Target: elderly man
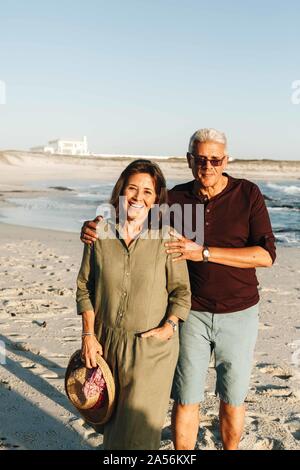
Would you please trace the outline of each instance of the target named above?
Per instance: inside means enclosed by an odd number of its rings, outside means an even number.
[[[200,246],[193,241],[181,236],[174,242],[166,243],[167,253],[179,253],[176,262],[186,259],[188,263],[192,295],[192,308],[188,320],[180,326],[180,353],[173,384],[172,395],[174,402],[172,417],[173,440],[176,450],[195,449],[199,425],[199,404],[204,398],[205,380],[212,352],[214,356],[217,379],[216,391],[220,399],[220,431],[223,447],[227,450],[237,449],[243,432],[245,412],[244,402],[248,391],[252,366],[254,348],[258,330],[258,284],[254,268],[271,266],[276,257],[274,239],[268,214],[262,194],[256,185],[244,179],[236,179],[224,172],[228,161],[226,136],[215,129],[200,129],[191,136],[187,157],[194,179],[187,183],[176,186],[169,192],[169,205],[176,203],[184,208],[186,204],[192,205],[194,222],[197,205],[204,204],[204,245]],[[82,241],[89,243],[95,239],[96,222],[87,222],[82,229]]]

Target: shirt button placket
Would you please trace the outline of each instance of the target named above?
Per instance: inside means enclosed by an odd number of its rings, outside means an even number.
[[[128,283],[127,279],[130,274],[130,255],[128,251],[125,255],[125,275],[123,283],[123,289],[121,302],[120,309],[118,315],[118,323],[120,324],[124,316],[126,300],[128,288]]]
[[[211,215],[210,217],[211,210],[208,206],[205,210],[206,215],[205,216],[205,226],[208,228],[211,224]]]

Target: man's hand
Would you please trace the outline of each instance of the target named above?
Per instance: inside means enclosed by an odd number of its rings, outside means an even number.
[[[90,244],[94,243],[97,240],[98,236],[96,232],[98,222],[100,222],[103,218],[102,216],[98,216],[92,221],[85,221],[81,229],[81,233],[80,238],[83,243]]]
[[[81,358],[85,365],[88,369],[97,367],[97,363],[96,358],[97,354],[100,354],[102,356],[103,352],[102,347],[98,341],[97,340],[95,336],[84,336],[82,339]]]
[[[174,231],[169,231],[170,235],[177,238],[177,241],[170,242],[164,243],[167,248],[166,252],[167,254],[176,253],[181,255],[172,259],[173,262],[184,260],[189,260],[198,262],[199,261],[203,261],[203,254],[202,256],[203,247],[192,241],[187,239],[181,235]]]
[[[150,330],[145,333],[141,334],[142,339],[143,338],[148,338],[153,336],[163,341],[165,341],[169,339],[173,336],[174,332],[173,327],[168,323],[166,323],[161,327]]]

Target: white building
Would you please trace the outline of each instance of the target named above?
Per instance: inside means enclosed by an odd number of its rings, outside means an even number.
[[[60,139],[49,141],[47,146],[40,146],[31,148],[30,151],[37,153],[47,153],[65,155],[78,155],[82,156],[89,155],[87,139],[85,135],[82,140],[64,140]]]

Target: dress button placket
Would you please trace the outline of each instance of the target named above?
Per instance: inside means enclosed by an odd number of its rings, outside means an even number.
[[[125,301],[127,294],[127,290],[126,292],[127,287],[126,283],[126,279],[125,277],[123,284],[123,291],[121,295],[121,300],[119,309],[118,314],[118,324],[120,324],[124,316],[125,308]],[[126,277],[130,274],[129,269],[129,259],[130,255],[129,252],[126,252],[125,255],[125,269],[124,269]]]

